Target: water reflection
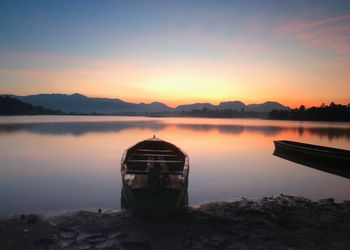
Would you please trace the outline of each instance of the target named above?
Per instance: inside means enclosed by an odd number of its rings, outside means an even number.
[[[327,137],[327,139],[331,141],[331,140],[335,139],[342,138],[350,139],[350,129],[343,128],[339,128],[329,127],[327,128],[310,128],[306,129],[306,131],[313,135],[318,135],[320,138]],[[301,134],[302,135],[303,131]]]
[[[125,149],[143,139],[150,138],[154,133],[158,137],[180,146],[189,154],[191,169],[188,191],[191,205],[212,200],[224,200],[244,197],[259,197],[283,194],[303,195],[315,199],[332,197],[336,199],[350,199],[350,180],[307,167],[299,167],[293,162],[272,156],[273,140],[291,140],[346,149],[350,149],[350,125],[339,123],[283,122],[277,121],[246,119],[210,119],[123,117],[82,117],[70,116],[50,117],[32,117],[0,117],[0,195],[2,203],[0,207],[0,215],[36,211],[88,208],[113,208],[120,207],[120,192],[122,185],[120,174],[120,161]]]
[[[165,128],[166,125],[155,121],[123,121],[119,122],[68,122],[46,123],[24,123],[4,124],[0,124],[0,133],[8,134],[12,133],[23,132],[21,131],[32,133],[46,135],[69,135],[80,136],[88,133],[103,132],[119,132],[126,129],[138,128],[139,129],[151,129],[157,131]]]
[[[249,133],[258,133],[267,136],[275,136],[285,132],[289,132],[297,134],[301,137],[306,133],[321,138],[326,138],[330,141],[341,138],[350,139],[350,129],[345,127],[325,127],[273,126],[261,126],[233,124],[188,124],[166,123],[156,120],[144,121],[121,121],[87,122],[51,122],[39,123],[18,123],[0,124],[0,133],[9,134],[11,133],[26,132],[45,135],[69,135],[80,136],[88,133],[103,132],[120,132],[124,130],[136,128],[139,129],[149,129],[155,131],[160,131],[170,127],[174,126],[180,129],[201,132],[217,131],[224,134],[241,134],[246,132]]]
[[[282,130],[288,130],[288,128],[269,126],[262,126],[240,125],[222,125],[202,124],[180,124],[176,126],[182,129],[189,129],[193,131],[209,131],[216,130],[220,132],[220,133],[229,134],[240,134],[244,132],[255,132],[260,133],[266,135],[274,135],[278,134],[282,132]]]

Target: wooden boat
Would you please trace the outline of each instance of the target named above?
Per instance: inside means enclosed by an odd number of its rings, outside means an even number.
[[[187,193],[189,169],[189,158],[187,154],[178,147],[168,142],[162,140],[155,137],[140,142],[126,150],[121,160],[121,172],[123,184],[121,203],[122,208],[129,208],[138,214],[155,215],[165,215],[182,211],[187,207],[188,201],[188,193]]]
[[[319,162],[323,164],[327,164],[331,166],[345,167],[348,168],[350,167],[350,151],[347,150],[328,147],[298,142],[285,140],[280,140],[278,141],[274,141],[275,147],[278,151],[294,156],[310,160],[314,162]]]
[[[335,164],[330,164],[330,163],[326,161],[316,160],[312,158],[314,157],[301,157],[300,155],[291,153],[284,150],[275,149],[273,153],[273,155],[292,162],[315,169],[332,174],[346,178],[350,179],[350,168],[343,165]]]

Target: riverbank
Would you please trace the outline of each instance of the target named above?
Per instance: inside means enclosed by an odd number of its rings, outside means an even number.
[[[266,197],[259,200],[242,199],[237,201],[222,201],[205,203],[197,207],[190,207],[185,214],[169,218],[142,218],[135,216],[129,211],[108,210],[104,211],[85,211],[67,212],[56,215],[29,215],[15,216],[0,221],[0,249],[258,249],[348,249],[350,245],[350,200],[338,203],[331,199],[315,201],[300,197],[281,195],[277,197]]]

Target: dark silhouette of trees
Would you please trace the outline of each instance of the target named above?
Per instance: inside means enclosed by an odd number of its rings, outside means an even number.
[[[320,107],[313,107],[306,109],[304,105],[302,105],[298,108],[289,110],[272,110],[269,114],[269,119],[290,120],[298,120],[321,121],[350,121],[350,104],[346,105],[336,104],[333,102],[328,106],[323,103]]]
[[[205,108],[199,109],[195,109],[187,111],[177,111],[173,113],[173,116],[188,117],[201,117],[220,118],[267,118],[267,113],[264,112],[246,111],[242,108],[240,111],[233,109],[210,109],[203,107]]]
[[[0,115],[54,115],[63,114],[61,111],[57,110],[52,110],[44,108],[40,106],[34,106],[30,104],[21,102],[20,100],[13,98],[9,96],[0,96]]]
[[[229,109],[210,109],[206,108],[189,110],[190,111],[158,112],[145,112],[144,115],[149,116],[198,117],[227,118],[267,118],[281,120],[297,120],[320,121],[350,121],[350,103],[347,105],[336,104],[333,102],[328,106],[323,103],[320,107],[316,107],[306,108],[303,104],[298,108],[287,110],[273,110],[268,113],[252,111]],[[102,115],[104,114],[92,113],[65,113],[58,110],[53,110],[25,103],[17,99],[10,96],[0,96],[0,115],[80,115]],[[122,114],[113,114],[116,115],[141,115],[136,113],[124,113]]]

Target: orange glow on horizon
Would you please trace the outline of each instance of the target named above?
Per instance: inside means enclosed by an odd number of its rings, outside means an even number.
[[[116,98],[129,102],[140,103],[161,102],[171,107],[175,107],[179,105],[195,103],[211,103],[216,105],[224,101],[241,101],[246,104],[261,103],[268,101],[275,101],[287,106],[294,108],[304,105],[308,107],[319,106],[323,103],[328,104],[332,102],[346,104],[350,102],[348,95],[350,90],[348,83],[350,79],[347,74],[339,74],[339,70],[344,71],[348,64],[342,63],[334,65],[331,73],[327,72],[318,74],[311,74],[307,72],[297,71],[289,66],[273,63],[263,62],[245,63],[234,61],[223,61],[203,62],[199,61],[169,62],[161,64],[154,62],[149,63],[140,61],[130,64],[123,64],[115,62],[86,60],[77,61],[81,65],[81,69],[37,70],[28,70],[0,69],[0,76],[9,79],[7,85],[3,86],[1,92],[10,94],[23,95],[46,93],[61,93],[65,94],[80,93],[89,97]],[[320,61],[317,67],[323,70],[332,66]],[[64,63],[70,58],[58,58]],[[331,86],[330,79],[338,79]],[[47,56],[42,56],[41,61],[48,60]],[[21,88],[25,85],[30,85],[30,88]],[[32,55],[27,60],[32,60]]]
[[[254,104],[260,104],[269,101],[273,101],[289,107],[293,109],[298,108],[302,105],[308,108],[313,106],[318,107],[323,104],[328,105],[332,102],[338,104],[347,105],[350,101],[345,98],[340,100],[333,100],[332,98],[328,98],[320,100],[311,99],[309,100],[305,99],[292,101],[287,99],[276,99],[267,97],[264,99],[255,99],[241,98],[237,97],[227,98],[227,97],[222,99],[218,98],[182,98],[178,98],[174,97],[173,99],[167,98],[163,98],[153,99],[153,97],[148,97],[140,98],[136,97],[124,98],[120,96],[116,96],[110,93],[108,94],[102,94],[98,95],[88,94],[83,94],[89,97],[102,98],[119,99],[126,102],[137,103],[144,103],[159,102],[163,103],[169,107],[174,108],[180,105],[184,105],[198,103],[210,103],[214,105],[218,105],[222,102],[239,101],[243,102],[245,105]],[[71,92],[66,94],[72,94]]]

